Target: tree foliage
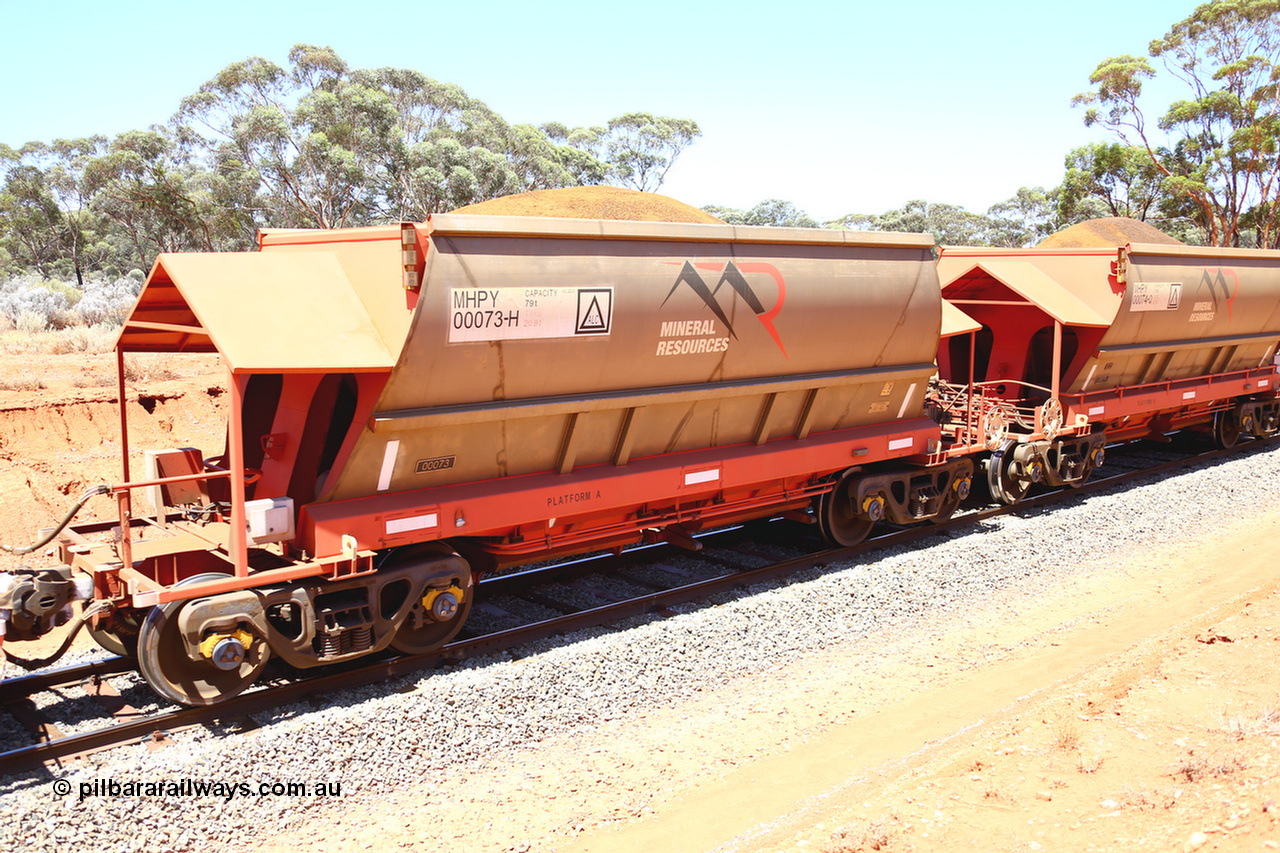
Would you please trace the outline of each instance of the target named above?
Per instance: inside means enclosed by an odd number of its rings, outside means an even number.
[[[798,209],[794,203],[778,199],[765,199],[749,210],[743,210],[713,205],[705,206],[703,210],[730,224],[756,226],[806,227],[812,228],[821,227],[820,223],[804,212]]]
[[[291,49],[285,66],[257,56],[229,64],[184,100],[168,123],[108,138],[98,136],[0,149],[0,272],[34,271],[52,275],[94,269],[116,275],[148,266],[161,251],[247,249],[261,227],[341,227],[423,219],[430,214],[521,191],[612,182],[651,191],[659,188],[680,153],[700,135],[696,122],[636,112],[618,116],[602,127],[571,128],[559,123],[513,125],[459,87],[405,68],[352,69],[332,48],[300,44]]]
[[[43,277],[79,277],[91,270],[120,278],[148,267],[160,251],[247,249],[262,227],[340,227],[425,219],[426,215],[521,191],[609,183],[650,191],[659,189],[682,153],[702,135],[697,122],[645,112],[626,112],[601,125],[513,124],[459,87],[407,68],[352,69],[332,48],[299,43],[281,65],[259,56],[230,63],[182,102],[169,122],[125,133],[0,147],[0,273],[31,271]],[[1067,225],[1103,215],[1147,220],[1185,240],[1226,245],[1280,245],[1280,0],[1210,0],[1149,44],[1146,57],[1123,55],[1104,60],[1089,77],[1092,88],[1072,101],[1085,108],[1085,123],[1112,130],[1118,141],[1083,146],[1066,154],[1064,182],[1057,188],[1026,187],[983,213],[920,199],[881,214],[852,214],[821,224],[789,201],[768,198],[748,210],[711,206],[704,209],[733,224],[797,227],[838,227],[930,233],[940,244],[1030,246]],[[1153,117],[1145,113],[1144,88],[1160,67],[1181,82],[1187,94]]]
[[[1127,144],[1142,148],[1161,177],[1161,190],[1182,203],[1206,231],[1213,245],[1239,245],[1251,237],[1261,247],[1280,244],[1280,159],[1276,154],[1280,125],[1280,0],[1215,0],[1197,7],[1191,15],[1173,26],[1165,36],[1150,42],[1148,53],[1189,90],[1189,97],[1172,103],[1152,127],[1140,103],[1144,84],[1157,73],[1147,58],[1124,55],[1103,60],[1089,78],[1094,88],[1073,98],[1074,104],[1086,106],[1085,124],[1105,127]],[[1162,140],[1155,135],[1157,129],[1167,136]]]
[[[16,151],[6,146],[0,156],[5,171],[3,188],[0,193],[0,244],[13,265],[48,276],[52,264],[58,259],[59,235],[63,227],[63,217],[42,169],[30,161],[30,152]]]
[[[1159,212],[1159,204],[1166,196],[1161,188],[1162,176],[1144,149],[1119,143],[1096,143],[1074,149],[1067,154],[1065,160],[1066,171],[1058,199],[1060,215],[1068,219],[1082,212],[1092,216],[1122,217],[1145,221]]]
[[[702,132],[695,121],[666,117],[656,117],[649,113],[633,112],[610,120],[601,140],[613,173],[620,184],[642,191],[654,192],[659,188],[678,157]]]
[[[918,200],[909,201],[904,207],[876,215],[850,214],[828,223],[829,227],[931,234],[939,245],[1022,247],[1033,245],[1066,225],[1058,213],[1057,191],[1023,187],[1013,197],[990,207],[985,214],[972,212],[956,205]]]

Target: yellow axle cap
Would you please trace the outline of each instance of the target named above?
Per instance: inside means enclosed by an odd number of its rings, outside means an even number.
[[[455,584],[451,584],[447,589],[428,589],[424,595],[422,601],[423,608],[429,616],[437,621],[444,622],[452,618],[463,601],[465,594],[463,590]],[[454,603],[452,607],[448,607],[441,601],[441,613],[436,613],[437,600],[443,595],[452,595]]]
[[[253,642],[253,635],[248,631],[242,628],[238,628],[233,631],[225,633],[212,633],[201,641],[200,648],[202,656],[209,660],[213,660],[215,649],[223,640],[234,639],[247,651]]]

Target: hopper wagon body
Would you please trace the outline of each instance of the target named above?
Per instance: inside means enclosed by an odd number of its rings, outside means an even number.
[[[1273,434],[1280,420],[1274,361],[1280,336],[1280,251],[1131,243],[1120,248],[1027,250],[945,248],[938,263],[943,298],[978,324],[971,333],[950,338],[940,346],[938,359],[944,407],[954,414],[948,438],[971,429],[992,453],[984,462],[992,493],[1012,503],[1036,481],[1058,485],[1082,480],[1102,458],[1104,442],[1145,438],[1164,440],[1169,431],[1187,428],[1211,429],[1220,445],[1232,446],[1242,432],[1260,436]]]

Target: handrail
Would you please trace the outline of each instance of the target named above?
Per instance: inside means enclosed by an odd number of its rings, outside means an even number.
[[[1160,380],[1139,385],[1124,385],[1096,390],[1062,394],[1062,399],[1074,402],[1086,400],[1090,398],[1102,398],[1114,396],[1121,398],[1131,395],[1150,393],[1154,390],[1171,390],[1180,386],[1206,383],[1210,385],[1226,383],[1254,377],[1261,378],[1275,376],[1280,376],[1280,371],[1272,364],[1266,364],[1258,367],[1247,368],[1221,373]]]
[[[179,475],[143,481],[134,481],[116,485],[112,487],[112,493],[117,495],[133,489],[195,481],[231,478],[232,473],[228,470],[217,468],[206,468],[205,471],[193,474]],[[261,478],[262,472],[257,469],[246,469],[246,483],[255,483]]]
[[[230,478],[231,471],[215,471],[213,472],[200,472],[193,474],[179,475],[144,481],[129,482],[112,486],[112,492],[117,495],[132,489],[202,480]]]

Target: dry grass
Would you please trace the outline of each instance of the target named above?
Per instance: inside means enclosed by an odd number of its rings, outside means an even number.
[[[110,351],[114,345],[118,330],[114,328],[102,326],[74,326],[49,334],[46,351],[52,354],[61,354],[77,352],[97,353]]]
[[[992,803],[990,804],[1002,807],[1006,807],[1016,805],[1017,799],[1014,795],[1005,790],[1001,790],[992,783],[988,783],[984,787],[982,795],[983,799]]]
[[[16,328],[0,332],[0,352],[11,355],[86,353],[106,352],[111,350],[118,330],[114,327],[101,326],[70,326],[57,330],[24,331]]]
[[[1055,718],[1051,725],[1051,747],[1056,750],[1073,751],[1079,748],[1080,744],[1079,728],[1075,718],[1067,716],[1060,716]]]
[[[175,373],[167,364],[168,358],[167,354],[138,354],[134,355],[126,355],[124,365],[124,374],[126,381],[131,383],[153,381],[166,381],[179,378],[179,374]]]
[[[94,388],[105,387],[114,385],[116,381],[114,377],[110,375],[92,375],[90,376],[78,376],[72,379],[72,386],[78,388]]]
[[[31,311],[23,311],[16,320],[15,325],[18,332],[29,334],[36,334],[44,332],[49,329],[50,325],[47,319],[43,316]]]
[[[1103,740],[1099,735],[1089,747],[1082,745],[1080,747],[1076,765],[1078,772],[1085,774],[1092,774],[1097,772],[1102,766],[1105,760],[1103,752]]]
[[[1177,793],[1170,789],[1144,790],[1137,789],[1127,785],[1116,799],[1120,803],[1121,807],[1142,810],[1167,810],[1174,807],[1178,797]]]
[[[865,851],[880,851],[887,850],[893,839],[894,834],[887,819],[860,821],[848,827],[841,828],[832,834],[829,842],[821,848],[821,853],[865,853]]]
[[[41,342],[48,333],[28,333],[10,329],[0,334],[0,352],[12,355],[21,355],[38,354],[44,351]]]
[[[1193,784],[1204,779],[1231,775],[1245,767],[1242,758],[1236,755],[1228,756],[1217,755],[1213,756],[1198,756],[1190,752],[1186,757],[1176,763],[1170,774]]]
[[[1078,757],[1077,764],[1077,771],[1087,775],[1095,773],[1100,769],[1104,762],[1104,758],[1096,754],[1086,756],[1082,754]]]
[[[1280,735],[1280,704],[1251,715],[1240,713],[1228,715],[1224,712],[1219,714],[1217,729],[1239,740],[1259,736],[1273,736]]]
[[[31,391],[42,390],[46,387],[43,381],[39,377],[23,376],[12,378],[0,378],[0,390],[9,391]]]

